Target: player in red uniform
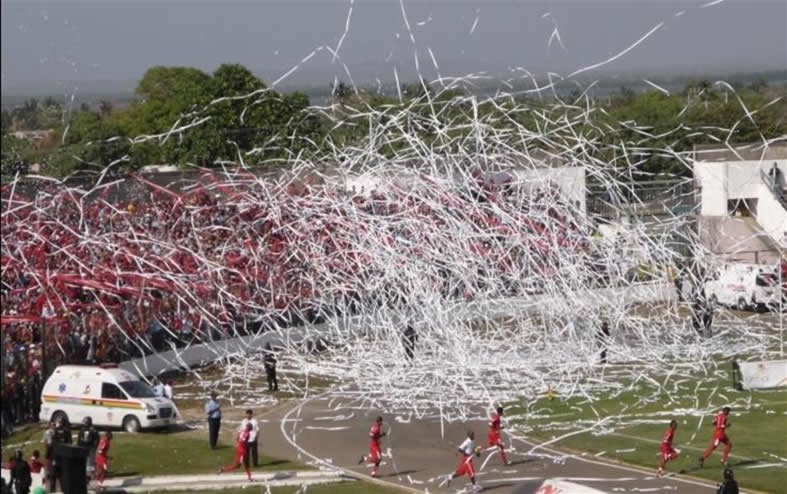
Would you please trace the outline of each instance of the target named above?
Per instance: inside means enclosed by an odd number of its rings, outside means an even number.
[[[726,434],[726,430],[730,425],[728,422],[728,418],[730,411],[730,407],[724,407],[716,416],[714,420],[714,434],[711,443],[704,453],[699,459],[700,467],[704,466],[704,460],[709,457],[720,443],[726,444],[722,454],[721,463],[726,464],[730,452],[732,448],[732,444]]]
[[[501,423],[501,419],[503,415],[503,406],[497,406],[495,415],[493,414],[489,424],[488,439],[488,447],[498,447],[501,460],[504,465],[509,465],[510,463],[507,459],[501,437],[501,431],[503,427]]]
[[[678,424],[676,420],[672,420],[670,423],[668,428],[664,435],[660,445],[658,473],[659,476],[663,475],[664,469],[666,463],[677,458],[679,456],[679,452],[673,448],[672,444],[674,439],[675,432]]]
[[[370,439],[369,448],[369,454],[361,457],[359,464],[366,462],[370,462],[374,464],[371,476],[376,477],[377,476],[379,467],[382,457],[380,443],[380,439],[388,434],[382,431],[383,420],[381,416],[378,416],[371,428],[369,434]]]
[[[249,481],[252,481],[251,470],[248,454],[248,441],[253,427],[252,423],[248,423],[245,429],[239,432],[237,440],[234,461],[231,465],[220,467],[218,474],[238,469],[243,463]]]
[[[110,431],[106,431],[100,440],[96,452],[96,465],[95,474],[99,489],[101,489],[109,464],[109,458],[108,453],[111,446],[112,432]]]

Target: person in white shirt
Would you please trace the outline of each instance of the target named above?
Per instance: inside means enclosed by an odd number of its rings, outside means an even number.
[[[173,393],[173,381],[169,380],[163,387],[163,396],[171,400],[175,399],[174,398]]]
[[[154,394],[158,397],[163,397],[165,392],[165,389],[163,384],[157,379],[156,384],[153,388],[153,390]]]
[[[239,431],[245,431],[247,426],[250,423],[252,426],[247,443],[247,453],[250,457],[252,461],[252,465],[255,467],[259,466],[258,461],[258,442],[259,428],[258,421],[253,416],[253,411],[250,409],[246,410],[246,416],[241,423]]]
[[[460,461],[456,469],[448,479],[447,483],[449,486],[452,479],[466,475],[469,477],[474,489],[477,488],[475,476],[475,472],[473,462],[473,455],[480,456],[480,448],[477,448],[474,441],[474,431],[468,431],[467,436],[463,443],[459,446],[458,450],[460,454]]]

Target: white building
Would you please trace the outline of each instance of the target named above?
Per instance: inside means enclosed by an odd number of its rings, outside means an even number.
[[[719,254],[734,260],[746,262],[773,262],[787,250],[787,198],[784,179],[787,175],[787,147],[777,147],[757,157],[753,150],[743,153],[728,150],[724,153],[711,151],[704,155],[698,153],[698,159],[694,163],[694,174],[699,196],[700,216],[698,224],[703,242],[712,253]]]

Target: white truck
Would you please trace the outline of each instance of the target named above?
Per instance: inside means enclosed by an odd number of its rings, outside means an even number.
[[[41,408],[39,419],[43,422],[53,421],[61,418],[73,424],[79,423],[86,417],[90,417],[94,425],[105,427],[121,427],[128,432],[136,432],[148,428],[161,428],[176,424],[177,414],[174,403],[169,399],[156,396],[151,388],[132,374],[113,365],[92,366],[64,365],[56,368],[44,385],[41,396]]]
[[[781,293],[778,272],[774,266],[733,264],[727,266],[720,271],[715,279],[705,282],[705,294],[714,305],[721,305],[735,308],[741,311],[768,307],[773,308],[779,304]]]

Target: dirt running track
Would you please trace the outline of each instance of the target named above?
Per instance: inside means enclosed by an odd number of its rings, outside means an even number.
[[[503,466],[495,453],[484,453],[474,461],[483,492],[531,494],[543,479],[556,477],[612,493],[633,492],[707,494],[717,492],[712,485],[686,478],[656,478],[654,471],[602,462],[594,458],[586,458],[542,448],[522,438],[514,438],[506,433],[504,441],[514,447],[508,456],[513,465]],[[368,430],[378,413],[373,410],[362,410],[348,404],[350,399],[316,397],[299,403],[278,407],[263,416],[261,447],[267,454],[313,464],[330,464],[360,477],[370,474],[369,466],[358,465],[359,457],[367,452]],[[486,420],[444,423],[445,440],[441,436],[441,422],[439,416],[418,419],[406,415],[385,415],[385,428],[390,427],[390,436],[382,441],[384,458],[380,473],[380,480],[422,492],[470,492],[468,479],[455,479],[448,488],[444,482],[446,475],[453,471],[459,458],[455,448],[464,439],[467,428],[474,430],[477,444],[486,446]]]

